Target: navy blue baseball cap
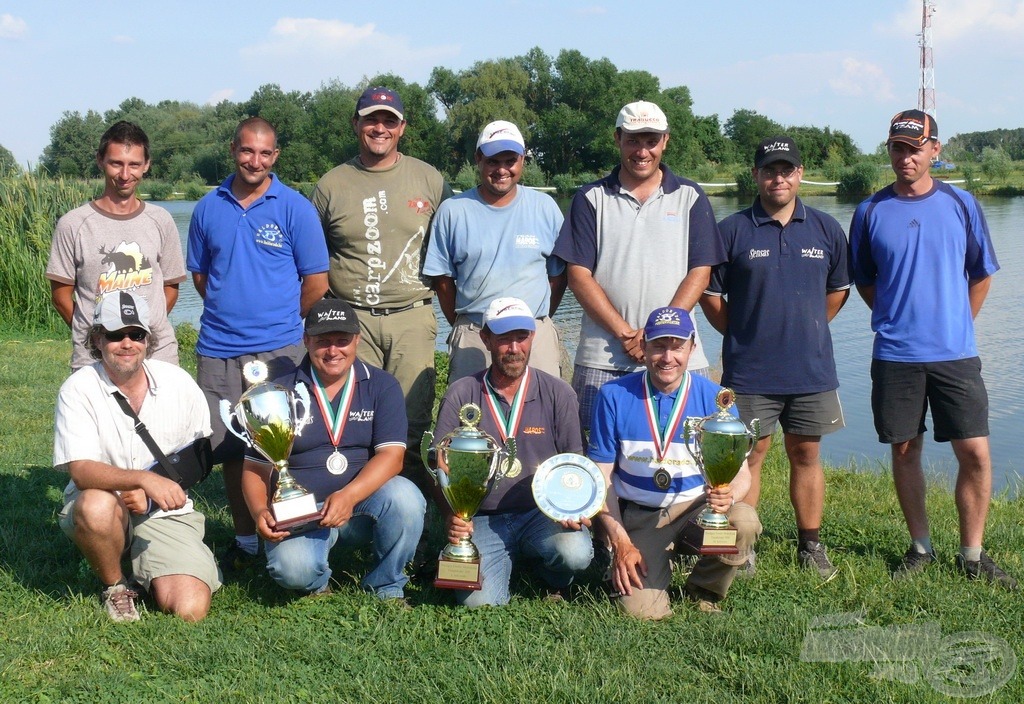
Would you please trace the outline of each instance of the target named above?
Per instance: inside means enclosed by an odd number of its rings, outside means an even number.
[[[400,120],[404,120],[404,104],[396,92],[387,87],[368,87],[360,97],[356,106],[356,115],[364,117],[380,110],[388,111],[396,115]]]

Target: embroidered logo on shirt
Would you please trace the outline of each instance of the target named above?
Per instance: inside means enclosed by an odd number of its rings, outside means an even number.
[[[408,207],[413,208],[417,214],[421,214],[430,213],[432,209],[431,204],[426,198],[415,198],[408,201]]]
[[[528,234],[521,234],[516,236],[515,243],[515,248],[535,249],[539,249],[540,245],[540,241],[538,235]]]
[[[349,422],[359,422],[372,421],[374,417],[374,410],[370,409],[361,409],[363,410],[350,411],[348,419]]]
[[[255,234],[255,238],[257,243],[277,248],[281,248],[283,245],[284,235],[277,224],[273,223],[269,223],[263,225],[258,228]]]
[[[749,259],[753,259],[766,257],[770,257],[770,250],[766,249],[749,249]]]
[[[824,259],[824,251],[821,249],[812,247],[810,248],[801,248],[801,257],[803,258]]]
[[[528,426],[522,430],[523,434],[530,435],[541,435],[545,434],[545,429],[542,427],[532,427]]]

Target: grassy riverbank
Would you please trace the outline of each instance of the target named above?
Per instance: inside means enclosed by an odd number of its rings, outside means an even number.
[[[149,610],[138,625],[111,623],[98,607],[96,581],[54,522],[66,476],[51,469],[53,404],[66,370],[68,343],[0,332],[0,425],[3,441],[0,445],[0,611],[6,620],[0,652],[0,701],[236,701],[411,702],[428,701],[649,702],[946,701],[940,690],[987,695],[989,701],[1022,701],[1024,688],[1015,660],[1024,658],[1022,597],[963,579],[952,570],[957,520],[951,495],[937,488],[929,495],[934,537],[943,564],[908,582],[893,584],[888,570],[905,548],[906,536],[888,476],[829,468],[825,536],[841,573],[827,585],[796,566],[792,517],[780,458],[773,454],[766,471],[757,577],[734,584],[722,616],[707,616],[680,602],[673,618],[654,624],[624,619],[606,601],[596,572],[582,580],[573,603],[545,603],[530,580],[514,577],[517,596],[508,607],[470,611],[453,608],[450,596],[420,582],[409,589],[412,611],[396,611],[359,592],[357,582],[367,566],[365,553],[341,553],[334,560],[338,588],[331,598],[298,601],[276,589],[259,570],[229,583],[215,597],[209,618],[193,626]],[[987,548],[1008,571],[1023,577],[1024,501],[996,498],[990,515]],[[864,622],[840,647],[807,658],[800,655],[813,619],[860,611]],[[208,517],[207,537],[218,549],[231,539],[219,476],[201,486],[196,499]],[[1011,679],[1000,687],[973,669],[985,653],[971,644],[985,645]]]

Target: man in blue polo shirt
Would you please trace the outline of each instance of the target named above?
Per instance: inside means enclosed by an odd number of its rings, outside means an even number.
[[[480,335],[482,316],[491,300],[512,293],[529,305],[537,322],[530,365],[558,377],[560,373],[561,345],[552,318],[566,287],[565,264],[551,253],[564,217],[551,196],[518,185],[524,168],[525,143],[518,127],[509,121],[489,122],[479,135],[475,157],[481,185],[443,202],[432,221],[423,274],[433,277],[440,306],[452,328],[449,338],[449,383],[488,368],[488,354]]]
[[[517,460],[510,474],[498,482],[471,522],[462,521],[442,505],[447,517],[448,537],[453,543],[470,534],[481,553],[482,590],[455,592],[460,604],[470,606],[505,604],[509,601],[509,580],[514,558],[537,559],[539,573],[553,593],[562,595],[576,574],[587,568],[593,556],[592,540],[586,528],[590,521],[556,523],[539,511],[532,493],[532,482],[537,466],[554,455],[570,452],[582,454],[576,397],[570,386],[561,379],[529,366],[536,325],[533,310],[523,301],[512,297],[493,300],[484,312],[480,334],[491,360],[489,368],[451,384],[440,404],[435,435],[439,440],[460,425],[458,414],[463,405],[471,402],[484,410],[479,427],[500,442],[511,435],[517,442]]]
[[[676,176],[660,162],[669,139],[669,124],[663,111],[653,103],[641,101],[624,105],[617,118],[615,136],[621,163],[607,177],[583,187],[576,193],[553,252],[567,263],[568,284],[584,311],[572,382],[580,401],[582,427],[589,428],[592,402],[602,383],[642,369],[644,362],[642,349],[643,323],[648,312],[659,306],[673,306],[692,311],[709,280],[711,267],[726,260],[711,204],[697,183]],[[706,374],[708,362],[696,337],[689,369]]]
[[[338,299],[324,299],[314,304],[306,317],[303,343],[308,352],[297,369],[275,381],[289,389],[304,383],[312,399],[309,422],[295,439],[288,466],[297,483],[312,492],[324,515],[317,528],[296,534],[278,529],[268,502],[276,481],[270,464],[254,450],[247,450],[242,481],[247,504],[266,547],[268,573],[279,585],[308,594],[330,593],[329,551],[336,544],[373,544],[376,564],[362,581],[363,588],[383,600],[404,599],[405,567],[413,556],[423,528],[425,499],[412,482],[400,476],[406,444],[407,422],[402,392],[396,378],[355,358],[360,338],[358,318],[350,305]]]
[[[279,155],[274,127],[260,117],[243,120],[237,127],[230,148],[237,169],[223,184],[200,200],[193,213],[189,229],[187,267],[204,304],[197,347],[197,380],[210,404],[215,461],[222,462],[226,491],[235,531],[235,541],[221,556],[221,565],[228,571],[237,571],[250,565],[259,548],[255,527],[245,505],[240,484],[244,446],[233,434],[227,433],[218,410],[222,398],[235,405],[243,390],[242,367],[254,358],[266,361],[273,376],[292,370],[303,354],[301,317],[327,290],[328,257],[324,236],[315,209],[300,193],[283,185],[271,170]]]
[[[755,508],[744,502],[751,478],[745,462],[729,486],[708,489],[685,444],[683,418],[705,417],[717,412],[716,397],[721,387],[702,376],[686,371],[696,333],[687,310],[668,306],[654,310],[647,319],[642,343],[646,370],[611,381],[602,386],[595,400],[588,455],[607,475],[610,487],[606,506],[594,521],[612,550],[611,581],[618,606],[631,616],[655,620],[672,615],[668,593],[672,575],[670,561],[672,550],[686,526],[706,505],[726,515],[737,530],[737,555],[703,556],[696,564],[685,585],[686,595],[704,612],[715,612],[762,529]]]
[[[719,222],[728,260],[716,268],[700,304],[708,320],[723,336],[723,384],[737,392],[736,404],[744,424],[759,417],[762,435],[748,459],[752,483],[744,502],[756,507],[760,496],[761,470],[776,424],[781,423],[790,469],[790,494],[796,517],[799,562],[827,580],[837,573],[818,537],[824,507],[825,484],[820,459],[820,437],[844,427],[829,324],[848,298],[850,285],[845,232],[833,217],[804,205],[797,195],[804,170],[797,144],[785,135],[762,140],[755,153],[752,172],[759,192],[752,206]],[[745,571],[753,573],[753,555]]]
[[[871,368],[873,415],[880,442],[891,444],[894,483],[912,543],[893,576],[898,579],[920,571],[936,561],[926,511],[922,454],[926,412],[930,406],[936,442],[950,442],[958,463],[956,502],[960,520],[960,550],[955,565],[970,579],[982,579],[1015,590],[1018,582],[1002,570],[981,548],[991,495],[991,459],[988,440],[988,400],[975,341],[973,320],[980,311],[998,266],[982,209],[971,194],[931,177],[931,164],[942,152],[934,117],[919,110],[906,110],[892,117],[886,146],[896,181],[858,205],[850,227],[850,246],[854,283],[871,311],[871,326],[875,334]]]

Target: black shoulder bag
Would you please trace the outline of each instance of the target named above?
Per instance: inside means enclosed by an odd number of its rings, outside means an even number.
[[[117,392],[111,393],[125,414],[134,420],[134,429],[158,462],[149,469],[174,481],[186,490],[207,478],[213,466],[212,448],[209,438],[199,438],[186,447],[168,455],[164,454],[154,440],[146,427],[131,407],[126,398]]]

